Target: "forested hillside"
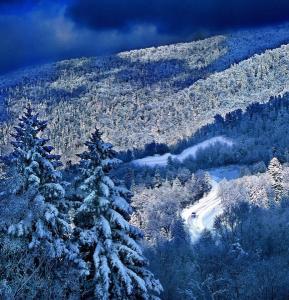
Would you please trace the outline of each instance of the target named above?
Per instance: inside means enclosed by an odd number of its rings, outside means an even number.
[[[28,69],[0,78],[1,118],[1,137],[2,150],[8,145],[9,137],[8,133],[17,117],[27,102],[31,101],[51,122],[49,135],[57,150],[62,153],[65,160],[74,159],[73,153],[82,151],[81,140],[93,130],[96,124],[105,132],[105,137],[116,145],[116,149],[139,148],[153,141],[174,145],[179,139],[190,136],[200,127],[211,121],[216,113],[226,113],[237,108],[244,108],[250,103],[257,101],[268,101],[271,96],[283,95],[288,89],[288,46],[279,47],[281,43],[288,42],[286,35],[289,30],[288,24],[277,27],[251,31],[238,32],[227,36],[216,36],[200,41],[125,52],[113,56],[87,59],[77,59]],[[263,52],[267,48],[277,48]],[[253,43],[256,39],[261,42]]]
[[[288,276],[289,138],[289,37],[289,24],[257,31],[249,30],[193,42],[124,52],[108,57],[74,59],[23,70],[0,79],[1,114],[0,133],[1,149],[0,176],[0,298],[7,299],[142,299],[192,300],[199,299],[231,300],[236,299],[288,299]]]

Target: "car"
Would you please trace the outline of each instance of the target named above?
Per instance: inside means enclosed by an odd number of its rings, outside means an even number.
[[[196,212],[192,212],[191,215],[192,218],[196,218],[197,216]]]

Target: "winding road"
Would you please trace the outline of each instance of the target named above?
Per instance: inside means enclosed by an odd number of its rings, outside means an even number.
[[[211,179],[212,188],[210,192],[198,201],[191,206],[184,209],[181,214],[185,224],[189,231],[192,242],[197,241],[204,229],[211,230],[213,227],[215,218],[222,213],[223,210],[219,193],[219,182],[224,179],[228,180],[232,180],[238,178],[240,173],[240,166],[229,166],[227,167],[223,167],[210,170],[209,172]]]
[[[212,187],[211,191],[197,202],[183,210],[181,214],[185,224],[189,231],[192,242],[196,242],[204,229],[210,230],[213,228],[215,217],[222,213],[223,210],[219,193],[219,182],[224,179],[229,180],[238,178],[240,173],[240,166],[229,166],[209,170],[208,173],[210,174]],[[152,167],[161,166],[165,167],[170,156],[174,159],[177,159],[182,162],[188,157],[195,158],[198,151],[205,149],[212,146],[217,146],[219,143],[224,144],[230,147],[233,145],[233,141],[223,136],[216,136],[186,149],[181,153],[177,155],[173,155],[169,153],[162,155],[149,156],[141,159],[135,160],[132,163],[139,166],[143,166]]]

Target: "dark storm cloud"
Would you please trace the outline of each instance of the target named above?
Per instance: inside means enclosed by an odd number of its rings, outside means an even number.
[[[289,19],[289,0],[101,0],[76,0],[67,8],[67,14],[76,22],[97,29],[103,28],[108,29],[126,29],[130,24],[141,23],[152,23],[158,25],[159,30],[163,32],[174,32],[185,33],[194,31],[198,29],[218,30],[236,27],[241,27],[266,24],[276,22],[284,21]]]
[[[41,0],[36,6],[16,6],[17,8],[9,6],[8,10],[0,8],[0,75],[12,70],[30,65],[84,56],[93,56],[114,53],[123,50],[142,47],[149,45],[155,45],[171,41],[171,37],[159,34],[154,26],[145,26],[139,25],[132,28],[129,32],[125,32],[113,30],[92,30],[76,24],[66,17],[64,13],[67,4],[63,1],[45,1]]]
[[[134,0],[0,0],[0,74],[23,66],[75,57],[108,54],[119,51],[191,40],[199,34],[204,35],[221,32],[225,29],[255,25],[260,25],[289,20],[289,0]]]

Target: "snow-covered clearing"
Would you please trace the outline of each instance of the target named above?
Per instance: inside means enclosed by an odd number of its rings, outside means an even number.
[[[191,239],[194,243],[199,237],[203,230],[206,229],[210,230],[213,228],[215,217],[222,213],[223,209],[221,203],[221,199],[219,195],[219,182],[224,179],[230,180],[235,179],[239,177],[240,170],[240,166],[229,166],[210,170],[209,173],[211,177],[212,181],[212,188],[210,192],[193,205],[188,207],[183,210],[181,215],[190,233]]]
[[[143,166],[155,167],[156,166],[166,166],[169,156],[173,159],[177,159],[181,162],[183,162],[186,158],[190,157],[195,158],[196,156],[197,151],[201,150],[214,145],[217,143],[227,144],[225,145],[232,146],[233,142],[229,139],[225,137],[221,136],[217,136],[212,138],[193,146],[186,149],[181,153],[177,155],[175,155],[168,153],[161,155],[150,156],[140,159],[134,160],[132,163],[136,165]]]

